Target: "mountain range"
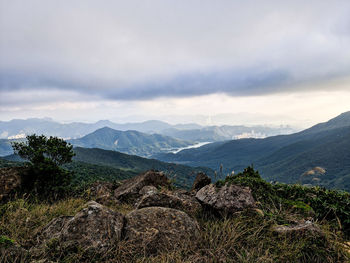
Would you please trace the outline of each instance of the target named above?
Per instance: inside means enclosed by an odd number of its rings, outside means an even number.
[[[147,130],[154,124],[153,128],[158,127],[162,133],[172,135],[172,137],[159,134],[149,134],[133,130],[123,131],[105,127],[96,130],[78,139],[71,139],[70,142],[76,147],[74,151],[79,151],[76,161],[111,167],[110,162],[114,163],[122,157],[129,160],[142,157],[131,156],[136,155],[157,159],[164,163],[176,163],[180,165],[196,167],[207,167],[211,171],[216,170],[220,178],[235,171],[240,170],[252,164],[259,170],[264,178],[268,180],[289,183],[298,183],[350,190],[350,112],[346,112],[326,122],[318,124],[303,131],[286,135],[278,135],[265,138],[245,138],[239,135],[235,140],[224,140],[227,134],[232,134],[236,131],[242,135],[247,127],[242,126],[200,127],[193,125],[184,126],[176,128],[162,122],[152,121],[141,124],[125,124],[124,128],[135,125]],[[173,149],[181,149],[190,146],[196,141],[204,141],[210,138],[214,141],[203,146],[169,153]],[[0,154],[4,155],[12,153],[9,140],[3,139],[0,143]],[[145,159],[149,164],[145,166],[135,165],[141,169],[153,167],[155,160]],[[106,155],[101,149],[109,150],[107,156],[101,159],[96,157]],[[164,169],[165,165],[159,163],[153,168]],[[119,165],[118,169],[129,169],[127,165]],[[131,154],[126,157],[119,152]],[[192,139],[188,140],[178,139],[179,137]],[[100,149],[85,149],[80,147]],[[84,155],[83,160],[78,156]],[[112,158],[106,157],[111,155],[115,156]],[[188,171],[193,168],[184,169]]]
[[[66,139],[75,139],[80,138],[101,128],[106,127],[121,131],[135,130],[136,131],[151,134],[159,134],[173,137],[178,139],[195,142],[211,142],[225,140],[229,140],[242,137],[264,137],[295,132],[295,129],[288,126],[271,127],[259,126],[253,126],[249,127],[243,126],[203,126],[196,124],[180,124],[172,125],[162,121],[153,120],[137,123],[129,123],[119,124],[106,120],[101,120],[95,123],[87,123],[75,122],[62,124],[47,118],[41,119],[32,118],[24,120],[17,119],[9,121],[0,121],[0,139],[11,139],[22,138],[26,135],[35,133],[50,136],[57,136]]]
[[[327,122],[319,124],[300,132],[288,135],[284,135],[274,136],[262,139],[244,139],[213,143],[194,149],[189,149],[181,151],[175,154],[170,153],[166,154],[158,154],[155,157],[163,161],[174,162],[194,166],[205,166],[220,171],[221,165],[223,173],[230,173],[236,170],[241,170],[252,163],[262,173],[263,177],[269,180],[290,183],[301,182],[299,183],[332,187],[349,190],[350,188],[350,112],[346,112]]]

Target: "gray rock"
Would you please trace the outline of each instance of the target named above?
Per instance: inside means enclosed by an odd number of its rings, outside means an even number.
[[[203,205],[212,209],[224,215],[228,215],[247,208],[255,208],[256,206],[255,201],[251,193],[251,191],[248,187],[244,187],[232,184],[230,185],[227,184],[218,189],[214,184],[209,184],[202,188],[197,192],[196,197]]]
[[[302,235],[309,234],[316,236],[320,236],[324,235],[323,231],[315,224],[310,221],[306,221],[304,222],[292,225],[277,225],[272,227],[272,231],[280,234],[298,236]]]
[[[154,194],[158,192],[158,190],[155,186],[151,185],[147,185],[149,186],[144,186],[139,192],[139,194],[143,196],[143,195],[147,195]]]
[[[155,206],[172,208],[183,211],[192,216],[196,215],[201,209],[200,203],[193,197],[189,195],[183,193],[173,192],[164,192],[162,193],[152,193],[144,195],[136,204],[136,208],[139,209],[147,207],[153,207]]]
[[[141,197],[140,191],[143,187],[148,186],[152,186],[156,187],[163,186],[167,187],[171,184],[168,179],[163,172],[147,171],[146,173],[136,176],[130,179],[124,181],[122,185],[117,188],[114,192],[114,196],[119,200],[124,202],[133,203]]]
[[[200,237],[198,224],[195,220],[191,218],[185,213],[181,211],[169,208],[159,207],[149,207],[135,210],[126,215],[126,222],[124,231],[125,233],[125,239],[132,243],[135,249],[146,252],[146,254],[156,254],[160,251],[174,250],[190,242],[191,246],[195,246]]]
[[[117,212],[111,210],[93,201],[90,201],[85,208],[73,217],[60,217],[52,220],[49,224],[45,226],[41,234],[37,238],[38,244],[33,252],[40,251],[40,247],[41,247],[54,239],[62,248],[79,247],[85,249],[95,249],[100,252],[110,247],[120,240],[121,240],[121,235],[124,224],[124,216]]]

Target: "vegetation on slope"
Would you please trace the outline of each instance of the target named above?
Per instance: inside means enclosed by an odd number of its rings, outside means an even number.
[[[178,164],[162,162],[158,160],[143,158],[138,156],[128,155],[120,152],[104,150],[96,148],[89,149],[85,148],[77,147],[73,149],[76,155],[73,160],[87,163],[120,169],[126,171],[130,171],[139,173],[144,171],[153,169],[155,170],[164,171],[169,177],[175,181],[175,185],[184,188],[189,188],[192,184],[198,171],[205,172],[209,176],[213,178],[215,173],[210,168],[200,167],[192,167]]]
[[[307,130],[295,134],[271,137],[263,139],[244,139],[206,145],[195,149],[190,149],[182,151],[176,154],[161,154],[157,156],[160,160],[174,162],[183,163],[194,166],[207,166],[217,171],[222,163],[224,173],[231,173],[232,170],[241,170],[253,163],[258,167],[263,177],[268,180],[289,183],[298,183],[323,186],[329,188],[335,188],[350,191],[350,126],[346,126],[350,121],[350,112],[321,125],[317,125]],[[307,172],[315,167],[321,167],[325,169],[325,174],[319,177],[303,176]]]

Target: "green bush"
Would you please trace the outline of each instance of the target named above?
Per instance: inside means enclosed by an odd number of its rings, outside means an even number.
[[[72,148],[74,147],[62,139],[52,136],[48,138],[43,135],[39,136],[34,134],[26,137],[26,142],[14,142],[12,145],[14,152],[20,156],[20,157],[29,161],[28,165],[29,169],[27,173],[23,177],[23,188],[25,192],[30,192],[42,196],[54,198],[64,195],[64,193],[68,191],[68,187],[71,180],[72,174],[61,167],[64,164],[71,162],[74,155]]]

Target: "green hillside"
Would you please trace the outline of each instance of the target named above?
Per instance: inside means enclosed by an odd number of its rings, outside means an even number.
[[[188,187],[191,185],[195,178],[197,172],[202,171],[206,173],[211,177],[213,177],[214,173],[212,169],[203,167],[193,167],[177,164],[164,162],[154,159],[149,159],[137,156],[130,155],[114,151],[105,150],[96,148],[85,148],[77,147],[73,149],[76,154],[73,161],[78,161],[86,163],[110,167],[120,169],[125,171],[140,172],[152,169],[158,170],[166,172],[169,176],[175,180],[175,184],[179,186]]]
[[[128,131],[120,131],[105,127],[104,127],[79,139],[69,140],[73,145],[78,147],[93,148],[98,148],[108,150],[115,150],[129,154],[133,154],[146,157],[159,152],[166,152],[170,150],[185,147],[192,143],[157,134],[147,134],[132,130]]]

